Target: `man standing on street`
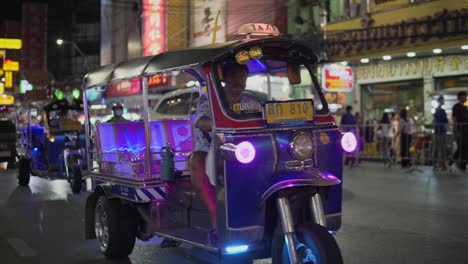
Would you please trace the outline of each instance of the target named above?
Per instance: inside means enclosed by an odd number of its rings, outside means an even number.
[[[435,110],[433,122],[434,126],[434,133],[433,156],[433,168],[435,169],[439,167],[444,170],[446,169],[445,163],[447,155],[447,143],[446,136],[448,125],[448,120],[447,115],[443,106],[445,104],[445,100],[443,96],[439,96],[437,100],[439,106]]]
[[[457,171],[466,172],[466,165],[468,157],[468,111],[467,107],[465,103],[467,99],[467,93],[464,91],[462,91],[457,94],[458,102],[453,106],[452,111],[452,115],[454,127],[454,134],[456,141],[457,145],[457,149],[453,157],[454,163],[452,167]]]

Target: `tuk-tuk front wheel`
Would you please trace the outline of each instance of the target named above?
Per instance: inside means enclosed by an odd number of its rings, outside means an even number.
[[[26,186],[29,184],[31,171],[31,160],[26,158],[20,158],[18,162],[18,184],[22,186]]]
[[[311,223],[298,226],[295,233],[296,239],[295,238],[296,253],[301,264],[302,263],[325,264],[342,264],[343,262],[341,252],[336,241],[326,228],[315,223]],[[285,264],[290,263],[287,245],[286,246],[284,236],[281,232],[281,230],[276,230],[272,245],[272,264]]]
[[[94,218],[95,232],[99,247],[102,253],[109,258],[124,258],[132,253],[135,243],[137,226],[135,213],[130,208],[122,206],[118,199],[109,199],[102,195],[101,195],[96,202]]]
[[[72,190],[73,193],[80,193],[82,185],[83,180],[82,177],[81,169],[78,167],[70,167],[69,171],[71,175],[70,176],[70,186]]]

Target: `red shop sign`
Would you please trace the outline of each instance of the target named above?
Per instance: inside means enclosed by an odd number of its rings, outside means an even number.
[[[134,79],[121,81],[122,82],[113,83],[109,86],[106,92],[107,97],[116,97],[130,95],[137,94],[141,93],[141,81],[138,77]]]
[[[332,92],[351,92],[354,87],[354,74],[352,69],[350,66],[346,66],[335,64],[331,64],[329,65],[324,65],[322,69],[322,87],[325,91]]]

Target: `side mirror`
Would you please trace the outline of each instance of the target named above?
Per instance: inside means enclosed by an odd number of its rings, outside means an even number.
[[[288,77],[290,84],[296,85],[301,83],[300,69],[300,65],[298,64],[294,64],[288,63]]]

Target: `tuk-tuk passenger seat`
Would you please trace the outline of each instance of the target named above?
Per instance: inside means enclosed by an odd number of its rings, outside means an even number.
[[[139,163],[144,166],[146,151],[145,127],[144,122],[127,121],[129,122],[100,123],[96,127],[96,140],[97,150],[101,155],[103,161],[116,163]],[[180,171],[187,171],[188,169],[186,162],[192,150],[192,128],[190,120],[159,120],[150,122],[150,147],[152,155],[151,162],[151,172],[156,175],[160,173],[161,153],[162,147],[169,146],[175,151],[174,159],[176,169]],[[128,169],[123,168],[118,164],[121,172],[127,172]]]

